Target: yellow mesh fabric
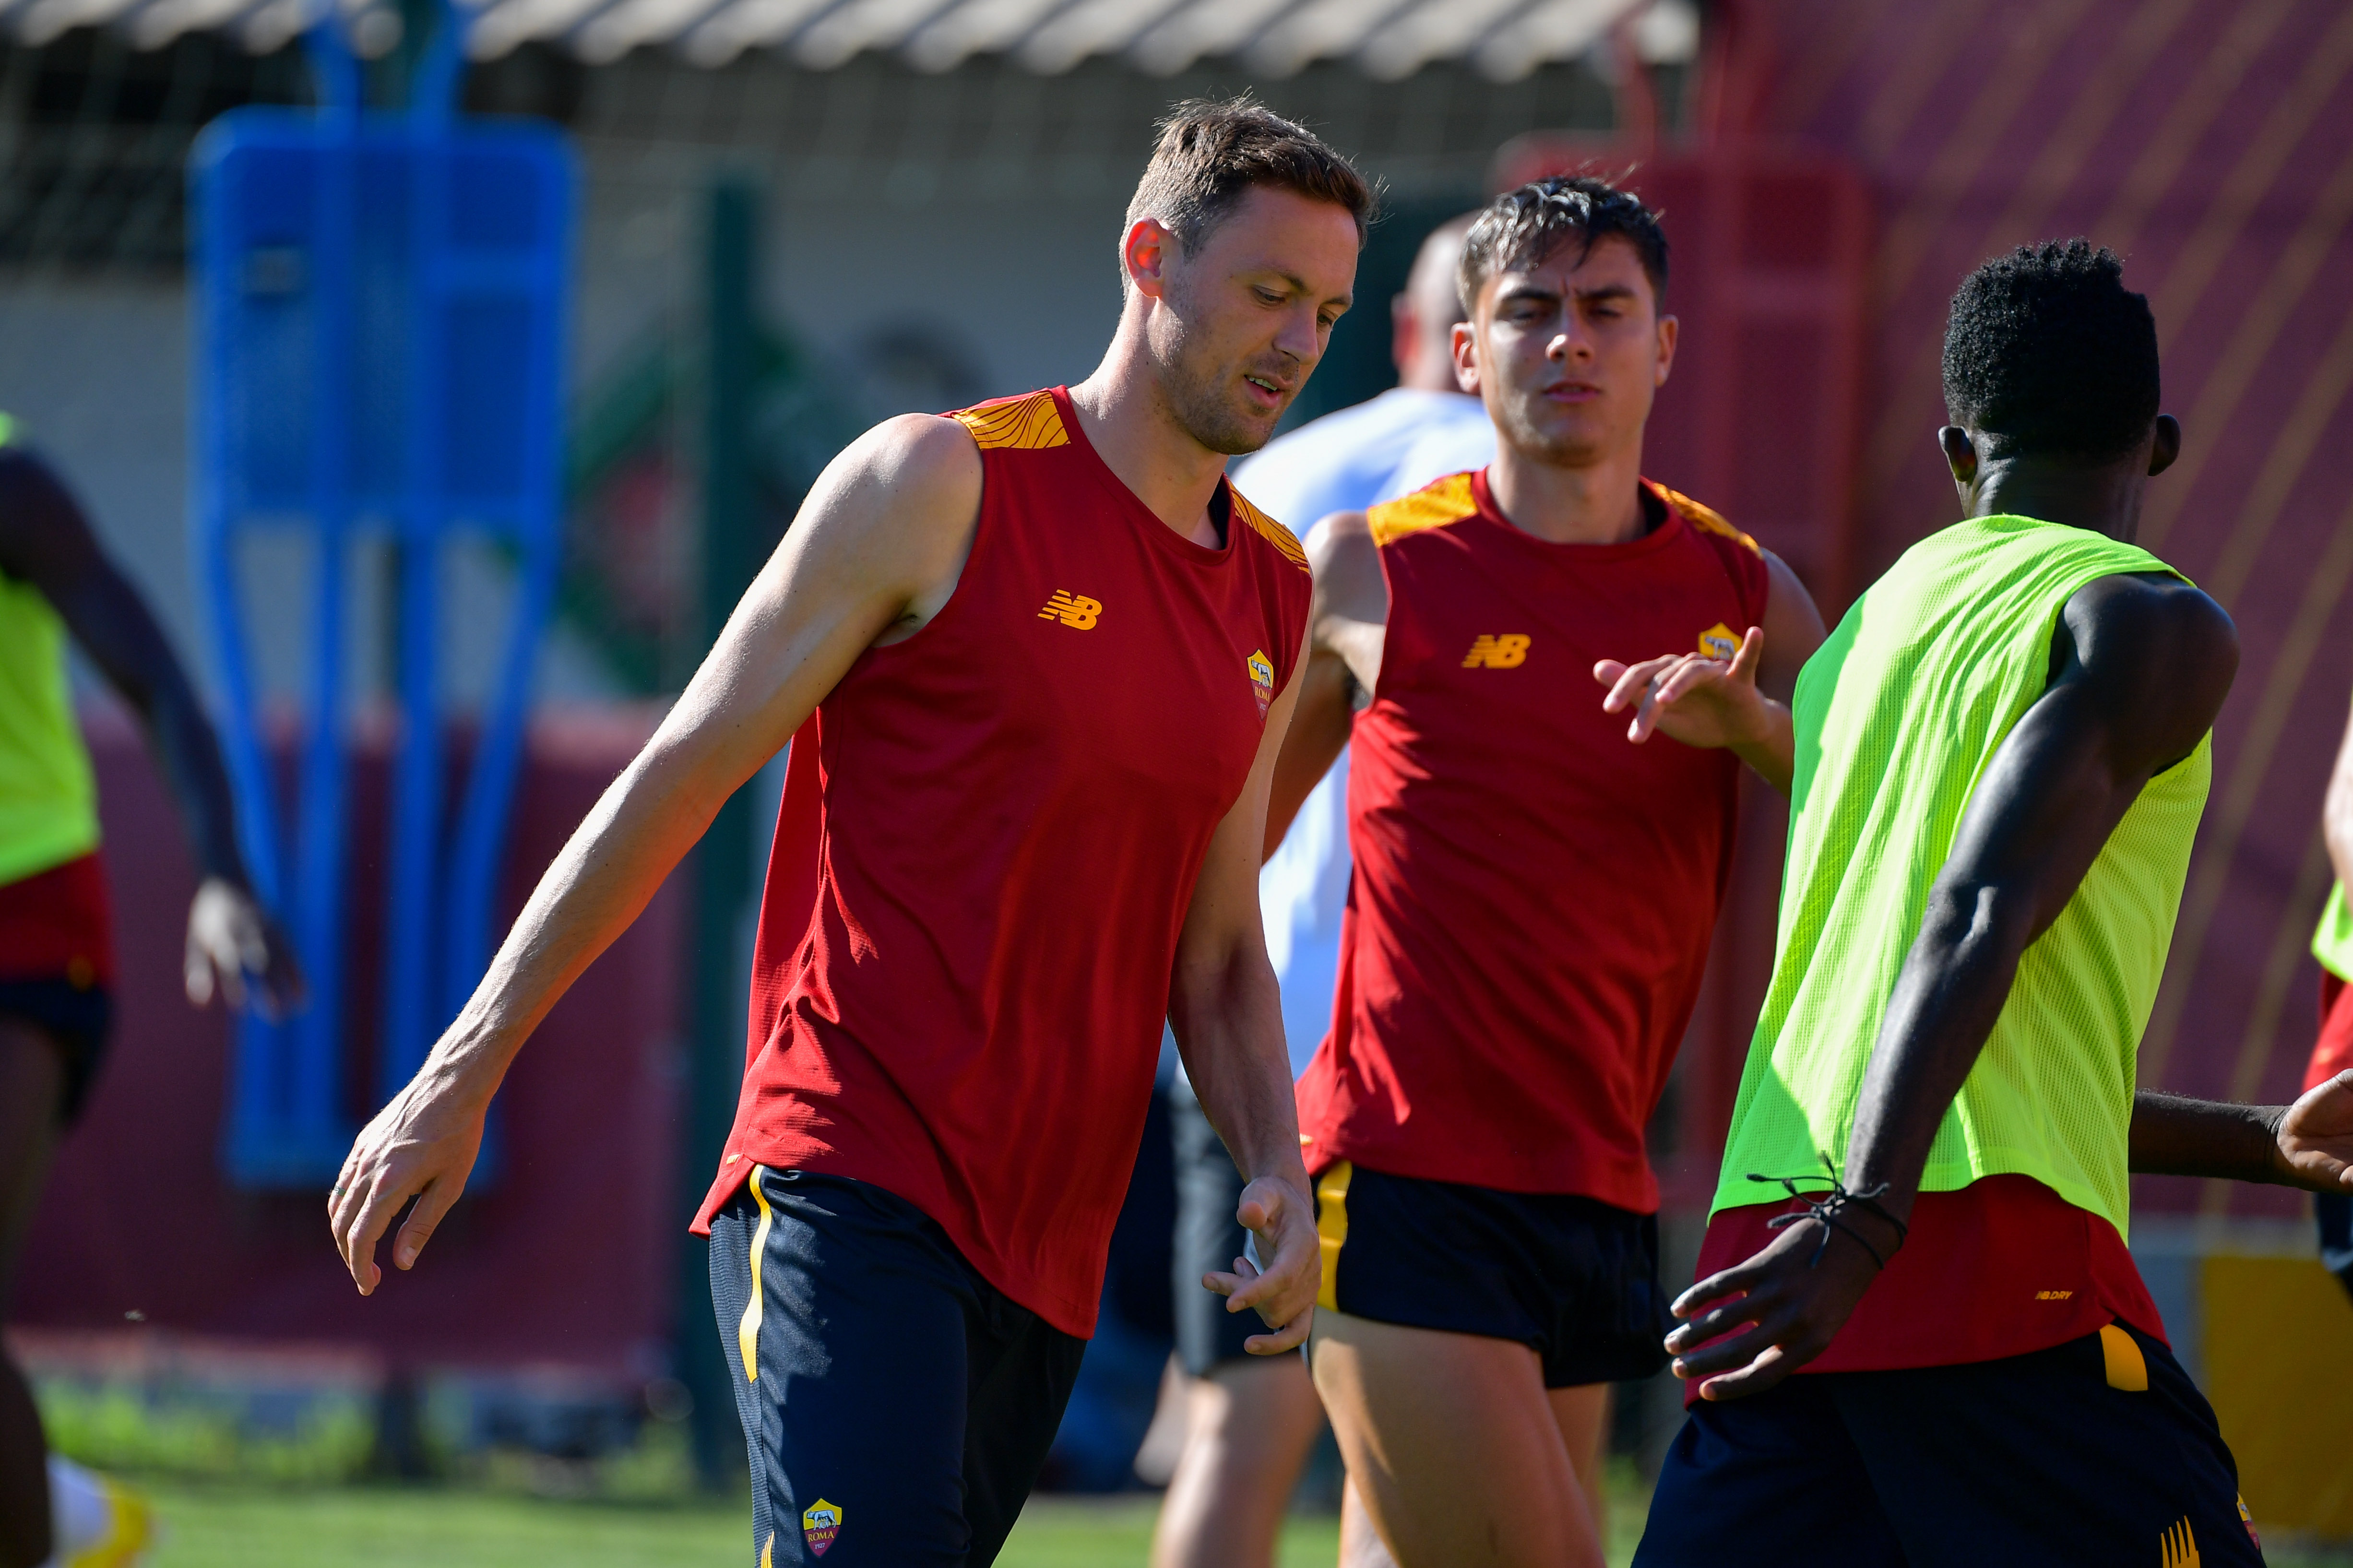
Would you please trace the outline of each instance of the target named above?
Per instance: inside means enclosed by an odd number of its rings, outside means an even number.
[[[2071,595],[2100,575],[2170,571],[2148,552],[2082,530],[2011,516],[1957,523],[1915,546],[1854,605],[1801,674],[1794,703],[1797,750],[1790,834],[1772,980],[1743,1075],[1715,1208],[1758,1203],[1767,1194],[1745,1176],[1819,1171],[1825,1152],[1843,1170],[1857,1099],[1887,1001],[1968,802],[2003,739],[2045,687],[2054,620]],[[1933,1142],[1921,1190],[1953,1191],[1991,1173],[2025,1173],[2126,1231],[2128,1220],[2127,1140],[2137,1049],[2155,998],[2211,771],[2210,734],[2188,758],[2150,783],[2119,824],[2057,922],[2026,952],[2006,1007]]]

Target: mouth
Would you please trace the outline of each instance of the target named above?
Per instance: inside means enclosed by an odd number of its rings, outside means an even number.
[[[1594,401],[1601,395],[1600,388],[1590,384],[1576,381],[1565,381],[1545,388],[1543,395],[1548,401],[1557,403],[1578,404]]]
[[[1280,408],[1285,395],[1280,384],[1271,378],[1246,372],[1242,378],[1252,400],[1267,409]]]

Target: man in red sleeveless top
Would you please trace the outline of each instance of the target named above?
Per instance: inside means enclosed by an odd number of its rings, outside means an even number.
[[[1378,1561],[1367,1522],[1398,1561],[1517,1563],[1599,1563],[1596,1477],[1608,1384],[1657,1372],[1666,1302],[1656,1283],[1656,1193],[1643,1135],[1694,1001],[1730,866],[1742,763],[1786,791],[1792,761],[1787,695],[1823,631],[1812,603],[1789,569],[1704,507],[1640,477],[1644,424],[1672,363],[1678,322],[1661,313],[1667,247],[1655,218],[1634,196],[1583,177],[1549,180],[1498,197],[1470,232],[1459,278],[1470,318],[1453,336],[1461,383],[1482,395],[1499,433],[1496,461],[1394,502],[1324,521],[1310,538],[1317,586],[1300,713],[1278,765],[1272,815],[1278,824],[1325,766],[1352,705],[1350,843],[1355,858],[1332,1030],[1298,1087],[1303,1144],[1316,1181],[1325,1264],[1311,1363],[1349,1467],[1349,1559]]]
[[[1101,367],[1081,384],[877,426],[833,461],[676,707],[545,876],[478,991],[415,1079],[360,1135],[330,1204],[338,1243],[363,1293],[380,1283],[373,1245],[413,1194],[393,1261],[408,1268],[471,1169],[489,1098],[533,1024],[646,902],[733,789],[793,741],[756,943],[745,1078],[735,1121],[697,1225],[710,1229],[714,1300],[752,1458],[755,1559],[762,1564],[982,1564],[994,1561],[1048,1449],[1095,1317],[1110,1234],[1141,1139],[1164,1015],[1173,1024],[1201,1103],[1250,1177],[1239,1208],[1263,1263],[1220,1276],[1217,1288],[1269,1324],[1253,1352],[1293,1350],[1311,1326],[1319,1258],[1255,887],[1270,778],[1292,703],[1311,585],[1297,542],[1224,483],[1225,458],[1265,443],[1347,307],[1371,195],[1347,163],[1298,126],[1241,101],[1182,105],[1169,120],[1127,215],[1120,324]]]

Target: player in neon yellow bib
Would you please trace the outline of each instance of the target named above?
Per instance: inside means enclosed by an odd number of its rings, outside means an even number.
[[[64,652],[68,632],[146,724],[159,769],[187,820],[201,884],[188,918],[184,975],[191,1001],[202,1006],[217,984],[233,1005],[249,995],[270,1007],[297,999],[301,986],[288,941],[259,908],[237,841],[228,784],[208,722],[172,650],[137,592],[108,558],[67,489],[39,458],[15,443],[14,421],[0,414],[0,1310],[4,1309],[52,1152],[93,1081],[109,1029],[111,954],[96,785],[73,711]],[[130,1493],[46,1453],[40,1419],[22,1373],[0,1349],[0,1568],[53,1561],[62,1568],[111,1568],[134,1561],[149,1542],[144,1510]]]
[[[1797,760],[1776,968],[1745,1072],[1696,1284],[1672,1308],[1686,1321],[1667,1341],[1693,1410],[1662,1473],[1638,1564],[1900,1564],[2261,1563],[2212,1413],[2177,1362],[2125,1245],[2131,1170],[2212,1175],[2345,1191],[2353,1180],[2353,1072],[2283,1108],[2212,1105],[2137,1089],[2135,1055],[2155,996],[2211,773],[2211,729],[2238,665],[2236,632],[2219,605],[2133,542],[2144,485],[2179,454],[2180,428],[2159,411],[2155,321],[2112,255],[2074,240],[1989,260],[1956,295],[1944,359],[1950,426],[1939,433],[1966,516],[1913,548],[1857,602],[1800,676],[1793,705]]]

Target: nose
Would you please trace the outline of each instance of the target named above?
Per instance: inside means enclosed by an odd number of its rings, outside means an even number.
[[[1288,314],[1274,341],[1274,348],[1305,370],[1311,368],[1320,357],[1322,347],[1316,317],[1313,309]]]

